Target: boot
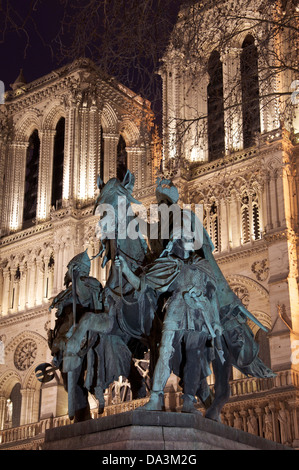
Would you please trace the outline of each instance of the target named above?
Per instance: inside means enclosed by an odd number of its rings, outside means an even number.
[[[183,397],[183,406],[181,411],[185,413],[194,413],[202,416],[202,413],[198,410],[196,409],[194,405],[196,402],[196,401],[195,397],[187,394],[184,394]]]
[[[160,391],[158,392],[152,391],[151,394],[149,402],[147,403],[143,406],[139,408],[140,410],[157,411],[165,411],[164,400],[164,393]]]

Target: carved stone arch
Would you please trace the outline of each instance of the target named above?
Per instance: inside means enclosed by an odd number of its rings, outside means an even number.
[[[261,310],[252,310],[251,313],[270,331],[272,327],[272,325],[270,315]],[[250,320],[248,323],[255,337],[260,327]]]
[[[55,131],[57,124],[61,117],[65,118],[65,109],[63,105],[62,106],[60,101],[57,100],[52,103],[51,103],[50,107],[51,108],[47,107],[47,111],[45,115],[43,116],[42,125],[42,129],[45,130],[51,130]]]
[[[234,282],[246,285],[247,286],[254,290],[258,291],[261,296],[266,299],[270,298],[269,297],[269,293],[267,289],[262,285],[256,281],[251,278],[250,277],[238,274],[234,274],[236,275],[230,275],[226,276],[227,282],[230,284]]]
[[[228,190],[229,188],[230,193],[235,192],[236,195],[240,194],[243,188],[247,187],[248,183],[246,179],[242,176],[238,176],[232,180],[231,180]]]
[[[118,115],[114,108],[112,107],[110,103],[105,103],[105,104],[102,111],[101,118],[101,125],[103,129],[103,132],[108,134],[110,133],[115,134],[119,133],[119,120]]]
[[[242,31],[241,31],[235,36],[233,38],[230,44],[230,47],[241,49],[243,44],[246,37],[251,36],[254,40],[255,45],[257,45],[257,33],[256,28],[251,28],[250,30],[246,27],[244,27]],[[256,23],[257,22],[252,22],[253,27]]]
[[[204,204],[206,199],[204,193],[196,188],[194,188],[190,193],[190,197],[191,203],[198,204]]]
[[[250,298],[246,306],[248,309],[266,328],[271,329],[271,319],[269,303],[269,293],[267,289],[262,285],[256,281],[246,276],[237,274],[235,275],[230,275],[226,276],[227,281],[233,290],[237,286],[242,286],[247,289]],[[263,304],[263,311],[259,308],[254,308],[254,306],[257,302],[256,301],[256,295],[258,295]],[[248,323],[255,335],[259,328],[255,323],[250,320]],[[259,300],[259,304],[261,303]]]
[[[28,389],[35,390],[39,390],[41,386],[41,382],[38,381],[36,377],[35,370],[38,364],[42,362],[42,358],[40,358],[41,360],[33,364],[27,371],[25,376],[23,380],[23,388]]]
[[[267,166],[268,170],[272,177],[273,176],[278,176],[280,171],[281,173],[282,171],[282,167],[281,160],[278,158],[280,157],[273,157],[272,159],[267,162]]]
[[[14,386],[19,383],[22,384],[22,380],[20,374],[15,370],[11,370],[11,369],[7,371],[0,377],[0,396],[5,396],[3,397],[9,398],[11,392]]]
[[[16,141],[21,142],[27,142],[33,131],[36,129],[40,132],[42,127],[42,121],[41,123],[40,113],[36,110],[31,110],[26,112],[23,118],[19,122],[16,126],[15,131],[15,137]]]
[[[139,142],[140,132],[136,124],[132,120],[129,116],[124,116],[122,119],[120,127],[120,133],[123,137],[128,147],[135,145]]]
[[[214,183],[209,189],[208,192],[209,198],[213,198],[218,205],[222,199],[226,199],[227,195],[228,192],[226,187],[223,185],[218,183]]]
[[[250,184],[251,192],[254,193],[258,193],[262,192],[263,188],[263,182],[261,178],[257,178],[256,176],[251,178],[250,179]]]

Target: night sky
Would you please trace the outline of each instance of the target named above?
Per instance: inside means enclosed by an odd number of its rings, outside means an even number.
[[[32,11],[32,17],[25,22],[29,6],[35,3],[28,0],[9,0],[10,5],[15,8],[15,13],[11,12],[11,16],[14,22],[19,28],[16,32],[10,23],[3,37],[3,30],[5,26],[6,15],[3,11],[7,2],[3,2],[2,11],[0,8],[0,61],[1,65],[0,70],[0,79],[4,82],[6,91],[11,90],[10,86],[18,76],[21,68],[28,83],[48,73],[65,64],[59,62],[57,51],[58,47],[54,40],[59,28],[62,14],[62,9],[59,0],[37,2],[37,11]],[[50,44],[53,49],[51,52]]]
[[[21,68],[28,83],[72,61],[75,58],[61,59],[59,44],[55,39],[60,29],[64,12],[62,3],[67,4],[68,12],[72,10],[72,2],[62,2],[62,0],[0,0],[0,79],[4,82],[6,91],[10,90],[10,86],[17,78]],[[180,2],[179,0],[168,0],[171,7],[165,10],[162,6],[162,15],[165,14],[172,25],[175,23]],[[64,46],[75,39],[64,27]],[[118,79],[131,88],[129,84],[113,73]],[[134,16],[129,9],[130,18],[134,24]],[[77,7],[89,2],[77,2]],[[157,37],[159,38],[164,30],[159,30]],[[121,14],[118,20],[120,25],[122,20]],[[152,100],[152,96],[145,96],[145,98]],[[155,25],[148,22],[150,28]],[[134,43],[133,35],[129,39]],[[122,70],[121,78],[125,75]],[[146,47],[147,36],[144,41]],[[120,47],[115,40],[116,47]],[[136,93],[140,91],[135,89]]]

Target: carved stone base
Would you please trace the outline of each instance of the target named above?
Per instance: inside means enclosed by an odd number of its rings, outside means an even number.
[[[250,450],[289,450],[291,449],[276,443],[207,419],[199,415],[183,413],[147,411],[136,409],[136,410],[123,413],[47,430],[43,450],[154,450]]]

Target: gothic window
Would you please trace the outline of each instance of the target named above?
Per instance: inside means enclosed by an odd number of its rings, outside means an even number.
[[[251,35],[247,35],[243,43],[240,63],[241,75],[242,101],[243,125],[243,134],[244,148],[251,147],[254,143],[254,139],[255,133],[260,132],[260,120],[259,97],[258,63],[258,54],[257,49],[254,43],[254,39]]]
[[[126,144],[124,138],[120,136],[117,148],[117,175],[116,175],[119,180],[122,181],[126,173],[127,169],[127,159]]]
[[[36,216],[37,203],[38,191],[38,172],[39,168],[40,146],[40,141],[37,130],[34,130],[29,139],[26,158],[25,188],[24,198],[23,217],[23,228],[29,227],[34,224]]]
[[[242,242],[246,243],[250,241],[251,237],[256,240],[261,238],[260,218],[259,207],[259,203],[258,198],[256,193],[249,195],[245,192],[242,196],[241,201],[241,218],[242,238]]]
[[[242,239],[243,243],[246,243],[250,241],[250,224],[249,203],[249,197],[246,192],[242,197],[241,202],[241,211],[242,231]]]
[[[54,149],[53,164],[52,185],[51,206],[53,206],[57,209],[61,208],[62,204],[63,180],[64,149],[65,129],[65,118],[62,117],[58,122],[56,127],[56,131],[54,139]]]
[[[207,90],[208,108],[208,138],[209,160],[211,161],[223,156],[225,148],[224,117],[223,92],[223,76],[222,63],[220,59],[220,54],[215,50],[211,55],[208,64],[208,71],[210,78]]]
[[[21,384],[17,383],[13,388],[11,392],[10,396],[7,400],[6,407],[6,413],[5,426],[6,428],[17,427],[20,425],[21,408],[21,404],[22,398],[20,390],[21,390]]]
[[[254,193],[252,197],[252,207],[253,227],[253,231],[254,237],[256,240],[261,238],[260,218],[259,211],[259,202],[256,193]]]
[[[18,302],[19,288],[18,284],[20,280],[21,276],[20,268],[18,265],[14,275],[13,280],[11,294],[10,308],[13,309],[17,306]]]
[[[218,208],[215,202],[211,205],[209,216],[209,226],[210,236],[215,248],[215,252],[219,250],[219,225]]]
[[[37,345],[34,340],[28,339],[24,339],[18,346],[15,351],[14,358],[14,362],[15,366],[18,370],[23,371],[27,370],[34,362],[37,354]]]

